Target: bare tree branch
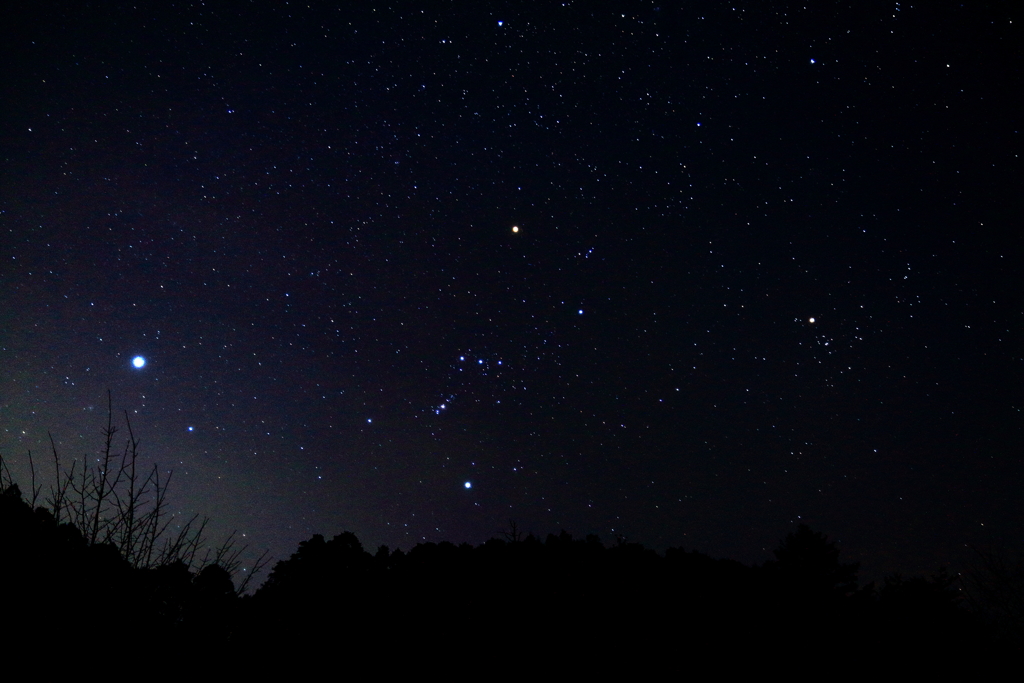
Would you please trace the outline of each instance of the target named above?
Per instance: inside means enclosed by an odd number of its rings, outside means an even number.
[[[233,576],[244,573],[238,589],[239,594],[245,591],[255,575],[269,562],[266,552],[254,564],[251,571],[241,570],[241,558],[249,547],[237,545],[237,536],[234,532],[217,548],[207,545],[205,534],[209,520],[196,515],[185,521],[169,509],[168,490],[172,473],[163,474],[157,465],[143,468],[139,440],[134,431],[128,412],[124,412],[127,438],[122,449],[114,442],[120,429],[113,421],[112,395],[108,390],[108,410],[107,421],[101,432],[104,444],[94,462],[90,456],[84,456],[81,469],[77,457],[67,466],[62,462],[53,435],[48,433],[54,465],[54,480],[44,503],[50,508],[58,524],[68,523],[76,527],[90,545],[112,544],[133,568],[150,568],[181,563],[192,573],[212,564],[219,565]],[[28,454],[32,490],[31,503],[34,508],[43,489],[35,471],[34,460],[30,450]],[[0,455],[0,492],[15,484],[6,461]]]
[[[0,492],[4,491],[12,486],[14,482],[9,469],[1,453],[0,456]]]
[[[36,485],[36,477],[34,465],[34,461],[32,457],[31,450],[28,450],[28,459],[30,471],[30,478],[31,498],[30,507],[35,510],[41,488],[41,486]]]
[[[62,481],[60,460],[57,451],[52,435],[48,431],[48,436],[51,443],[51,447],[55,466],[55,482],[51,487],[51,496],[48,502],[50,505],[55,518],[58,523],[61,523],[64,512],[67,490],[73,476],[74,462],[72,466],[72,473],[70,477]]]

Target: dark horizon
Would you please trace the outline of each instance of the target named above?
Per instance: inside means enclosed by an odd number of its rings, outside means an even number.
[[[442,541],[483,543],[513,518],[526,531],[625,538],[652,548],[682,547],[755,565],[802,523],[827,534],[868,581],[896,571],[911,576],[964,562],[970,546],[1019,548],[1022,531],[1024,367],[1019,96],[1024,70],[1020,9],[1008,3],[834,4],[692,3],[681,9],[643,1],[613,5],[489,3],[428,9],[403,2],[358,8],[265,6],[231,2],[138,9],[118,2],[90,8],[42,2],[9,14],[0,31],[0,450],[24,489],[29,448],[44,479],[52,471],[48,431],[66,460],[99,450],[109,389],[116,412],[129,411],[145,461],[175,472],[170,491],[178,512],[210,516],[214,540],[237,528],[251,546],[284,559],[306,538],[352,531],[370,548]]]

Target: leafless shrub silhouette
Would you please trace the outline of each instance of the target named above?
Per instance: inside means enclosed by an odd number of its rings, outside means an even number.
[[[498,531],[505,540],[510,543],[517,543],[521,541],[522,537],[522,532],[519,528],[517,521],[510,518],[508,521],[508,526],[504,529]]]
[[[249,546],[239,546],[234,532],[218,547],[210,547],[204,534],[210,518],[195,515],[184,521],[169,511],[167,496],[172,472],[162,476],[158,465],[143,469],[140,459],[140,442],[134,433],[127,410],[124,414],[127,436],[123,449],[115,448],[115,436],[120,431],[113,421],[112,399],[108,390],[108,420],[103,430],[104,446],[94,466],[74,459],[69,468],[63,465],[52,437],[49,433],[55,472],[55,479],[44,502],[58,523],[69,523],[78,529],[89,545],[112,544],[132,567],[142,569],[181,563],[191,572],[198,572],[212,564],[219,565],[236,578],[241,568],[241,556]],[[269,562],[268,553],[264,552],[237,585],[236,593],[244,594],[252,580]],[[36,481],[34,461],[30,451],[28,455],[31,480],[31,506],[35,508],[42,488]],[[9,470],[0,455],[0,489],[14,484]]]

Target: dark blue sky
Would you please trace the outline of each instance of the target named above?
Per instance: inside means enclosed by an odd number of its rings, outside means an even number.
[[[180,512],[210,515],[215,536],[235,528],[280,559],[313,533],[356,532],[366,545],[410,546],[421,540],[483,541],[513,518],[527,531],[589,533],[759,562],[800,521],[829,534],[869,574],[932,570],[971,544],[1019,541],[1021,528],[1022,291],[1020,92],[1022,88],[1021,16],[1011,3],[692,3],[493,3],[366,6],[212,2],[160,5],[34,3],[0,27],[0,449],[23,480],[26,449],[45,454],[49,429],[67,461],[98,450],[108,388],[142,439],[145,458],[175,472],[172,495]]]

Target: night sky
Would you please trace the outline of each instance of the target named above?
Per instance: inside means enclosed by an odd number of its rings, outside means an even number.
[[[961,557],[967,544],[1020,543],[1024,532],[1024,342],[1021,94],[1024,90],[1024,17],[1015,2],[873,2],[855,2],[277,3],[26,3],[0,18],[0,450],[27,491],[29,448],[44,478],[52,473],[47,431],[65,459],[96,458],[110,389],[115,411],[129,411],[146,461],[171,471],[175,510],[212,517],[211,541],[234,529],[281,560],[313,533],[355,532],[369,549],[428,541],[483,542],[515,519],[525,531],[587,533],[759,563],[800,522],[826,533],[871,577],[930,570]]]

